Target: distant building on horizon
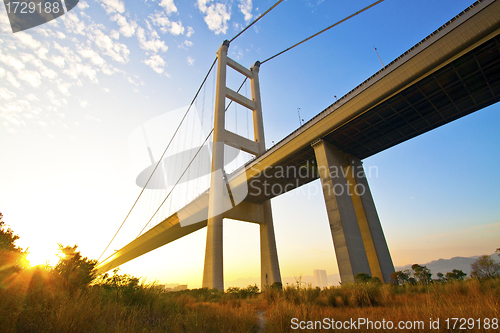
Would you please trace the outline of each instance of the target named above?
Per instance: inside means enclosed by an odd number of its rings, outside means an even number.
[[[322,289],[326,287],[328,287],[328,279],[325,270],[321,270],[315,269],[314,271],[313,269],[316,287],[318,287]]]
[[[183,285],[180,285],[172,286],[172,284],[169,285],[173,287],[168,287],[164,284],[159,284],[158,286],[161,288],[165,289],[167,291],[178,291],[187,290],[187,284]]]

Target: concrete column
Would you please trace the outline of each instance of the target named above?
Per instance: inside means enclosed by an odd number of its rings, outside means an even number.
[[[260,238],[261,260],[261,289],[271,285],[276,282],[281,282],[281,278],[277,253],[272,214],[271,202],[268,200],[263,203],[264,215],[264,223],[260,225]],[[251,68],[253,76],[251,79],[252,100],[256,103],[256,108],[253,112],[254,135],[254,139],[258,144],[260,155],[266,151],[264,131],[262,111],[258,73],[259,73],[260,63],[256,62]]]
[[[368,258],[373,275],[379,277],[383,282],[388,283],[391,281],[391,274],[395,272],[394,266],[381,225],[371,193],[366,177],[362,163],[359,159],[352,157],[353,175],[358,188],[353,197],[361,204],[366,223],[370,237],[369,243],[371,243],[369,248],[365,245]],[[379,267],[372,267],[376,264]],[[373,273],[377,270],[377,274]]]
[[[281,278],[277,253],[274,230],[272,215],[271,202],[268,200],[263,203],[264,211],[264,217],[265,223],[260,225],[260,240],[261,262],[261,289],[263,290],[266,286],[270,286],[276,282],[281,282]]]
[[[322,184],[325,201],[338,265],[342,283],[354,282],[354,276],[359,273],[372,274],[366,253],[354,205],[350,194],[348,182],[344,173],[344,153],[332,145],[322,140],[318,140],[312,144],[315,152],[319,174]]]
[[[219,179],[223,176],[224,160],[225,109],[226,83],[226,71],[227,53],[229,42],[225,41],[218,51],[217,84],[216,88],[215,107],[212,158],[212,165],[211,182],[209,198],[209,205],[207,227],[207,234],[206,251],[202,286],[208,288],[215,288],[219,290],[224,290],[223,271],[223,217],[221,214],[224,210],[224,194],[227,189],[225,189],[225,180]]]

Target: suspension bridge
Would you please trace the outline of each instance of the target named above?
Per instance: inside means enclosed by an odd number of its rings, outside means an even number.
[[[272,147],[266,150],[263,123],[263,109],[260,99],[259,72],[261,63],[257,62],[248,70],[226,55],[231,41],[225,41],[217,52],[217,57],[161,157],[155,159],[149,150],[152,164],[137,182],[143,189],[119,230],[138,233],[134,239],[119,238],[119,231],[112,240],[120,250],[111,251],[108,244],[96,269],[102,273],[207,226],[207,235],[203,287],[224,289],[223,276],[222,224],[224,217],[260,225],[261,287],[281,281],[272,217],[271,199],[320,178],[342,283],[352,282],[356,273],[367,273],[385,282],[390,281],[394,268],[361,161],[370,156],[495,103],[500,100],[500,1],[485,0],[476,2]],[[237,90],[227,87],[227,70],[241,74],[243,82]],[[246,128],[238,123],[238,117],[246,121]],[[217,63],[217,73],[211,72]]]

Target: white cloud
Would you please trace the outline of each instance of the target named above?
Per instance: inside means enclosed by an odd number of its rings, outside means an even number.
[[[48,49],[44,47],[41,47],[36,50],[35,49],[35,54],[41,59],[47,59],[47,58],[46,54],[50,51]]]
[[[92,63],[96,65],[101,66],[106,63],[104,59],[96,52],[92,49],[88,48],[77,47],[77,50],[80,55],[84,58],[89,59]]]
[[[154,55],[152,55],[149,59],[142,61],[156,72],[156,73],[161,74],[164,72],[164,68],[166,64],[162,57],[156,54]]]
[[[110,75],[118,71],[117,69],[110,65],[106,63],[106,61],[95,51],[90,48],[84,48],[78,45],[77,49],[78,53],[84,58],[89,60],[93,65],[99,66],[102,72],[107,75]]]
[[[26,99],[30,101],[35,101],[40,99],[33,94],[29,94],[25,96]]]
[[[41,82],[41,76],[38,72],[26,70],[21,70],[23,71],[18,72],[17,77],[19,79],[25,81],[31,85],[32,87],[36,87],[40,86]]]
[[[45,37],[49,37],[51,35],[48,30],[47,30],[43,28],[40,28],[36,29],[37,32],[41,34]]]
[[[118,40],[120,35],[120,33],[118,31],[114,30],[112,30],[109,34],[110,37],[116,40]]]
[[[21,84],[20,86],[19,80],[18,82],[16,78],[15,78],[11,72],[7,72],[6,77],[7,81],[13,86],[17,88],[20,88]]]
[[[80,107],[85,108],[89,105],[89,102],[86,100],[81,100],[79,103]]]
[[[94,83],[98,83],[97,74],[96,70],[94,69],[90,66],[85,64],[77,63],[71,63],[69,67],[62,72],[75,80],[79,79],[79,76],[82,75],[88,78]],[[67,89],[63,89],[59,86],[59,90],[64,93]]]
[[[126,45],[118,42],[113,41],[112,38],[107,35],[105,35],[102,31],[98,29],[94,29],[92,35],[88,37],[94,41],[98,48],[102,50],[105,54],[112,58],[115,61],[122,63],[127,63],[129,60],[128,55],[129,57],[130,52]]]
[[[175,21],[170,21],[169,18],[162,13],[157,12],[153,15],[149,16],[154,25],[159,27],[161,32],[164,33],[169,32],[174,35],[178,35],[183,34],[185,29],[183,26],[181,21],[173,22]]]
[[[116,14],[110,18],[112,21],[116,21],[117,23],[120,27],[120,33],[124,35],[125,37],[129,37],[133,36],[138,26],[138,24],[134,21],[132,21],[128,22],[126,18],[122,15],[120,14]]]
[[[66,96],[70,96],[69,89],[72,85],[70,83],[64,82],[66,83],[60,83],[57,88],[58,88],[58,90]],[[63,100],[65,101],[64,98]]]
[[[30,63],[37,68],[39,72],[42,76],[51,80],[55,79],[57,77],[57,73],[53,70],[46,67],[41,60],[36,57],[32,54],[28,54],[24,53],[19,56],[19,57],[25,64]]]
[[[25,100],[14,100],[8,103],[4,103],[0,104],[0,117],[7,121],[2,124],[7,127],[10,124],[14,125],[18,127],[25,124],[24,120],[22,118],[23,114],[25,117],[27,112],[28,114],[32,109],[32,108],[29,102]]]
[[[3,78],[5,75],[6,71],[2,68],[0,66],[0,78]]]
[[[108,88],[102,88],[101,90],[106,93],[109,93],[110,91],[110,89]]]
[[[187,51],[188,47],[189,47],[193,46],[193,42],[189,41],[190,40],[185,40],[185,41],[177,47],[184,49],[186,49]]]
[[[0,6],[0,32],[2,32],[12,34],[12,29],[7,15],[5,11],[3,6]]]
[[[177,22],[171,22],[171,24],[170,33],[174,35],[179,35],[184,33],[184,27],[183,27],[181,22],[179,21]]]
[[[58,98],[56,94],[55,94],[53,90],[50,90],[46,92],[45,95],[54,106],[59,107],[63,106],[68,104],[66,99],[64,98]],[[52,108],[54,107],[50,107],[48,108]]]
[[[187,32],[186,35],[188,38],[192,35],[194,34],[194,29],[192,27],[188,26],[187,28]]]
[[[82,22],[75,13],[71,12],[67,13],[67,14],[62,16],[61,18],[67,30],[68,31],[72,33],[83,35],[85,35],[84,31],[86,27],[85,23]]]
[[[65,61],[64,57],[60,56],[53,56],[48,60],[51,62],[55,65],[60,68],[63,68],[65,65]]]
[[[215,32],[215,34],[226,33],[228,27],[227,23],[231,17],[230,13],[226,7],[226,5],[218,2],[213,4],[207,5],[212,0],[198,0],[197,2],[199,10],[206,15],[204,19],[209,29]]]
[[[89,6],[87,2],[85,1],[79,1],[78,5],[76,6],[81,10],[85,10],[83,9],[89,8]]]
[[[244,15],[244,18],[247,23],[252,19],[252,13],[251,15],[252,9],[252,0],[240,0],[240,5],[239,3],[238,7],[243,15]]]
[[[193,66],[194,65],[194,61],[195,61],[192,57],[188,56],[187,59],[187,61],[189,66]]]
[[[8,100],[16,97],[17,95],[13,92],[9,91],[7,88],[1,87],[0,88],[0,99]]]
[[[7,65],[13,68],[18,71],[23,69],[25,66],[25,64],[17,58],[10,55],[5,55],[7,54],[0,53],[0,62],[2,62]]]
[[[177,12],[177,8],[174,3],[174,0],[161,0],[159,4],[160,6],[164,7],[167,14],[171,14],[173,12]]]
[[[109,14],[116,12],[121,13],[123,13],[125,10],[123,2],[119,0],[100,0],[102,6],[106,11]]]
[[[21,44],[26,46],[34,50],[41,46],[41,43],[33,38],[32,36],[22,31],[12,35],[16,38],[21,42]]]
[[[146,37],[146,32],[142,27],[138,27],[137,31],[137,35],[139,42],[139,44],[142,49],[156,53],[160,51],[166,52],[168,50],[168,46],[163,41],[159,39],[158,33],[154,30],[149,32],[150,37],[149,41]]]

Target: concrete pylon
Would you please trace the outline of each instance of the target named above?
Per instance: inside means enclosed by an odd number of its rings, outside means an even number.
[[[212,161],[212,167],[207,226],[207,237],[204,269],[202,286],[208,288],[224,289],[223,278],[223,217],[221,214],[223,201],[224,185],[219,179],[224,169],[225,116],[226,70],[227,53],[229,42],[225,41],[218,51],[217,82],[215,101],[214,130],[213,134]]]
[[[271,203],[269,199],[262,204],[254,204],[243,201],[239,204],[256,211],[251,214],[238,207],[232,207],[231,193],[229,193],[224,171],[224,144],[229,145],[256,156],[265,152],[265,144],[259,82],[258,77],[260,63],[256,62],[249,70],[227,57],[229,42],[225,41],[218,51],[217,82],[215,101],[215,108],[212,159],[212,167],[207,226],[207,238],[204,271],[203,276],[203,287],[224,290],[223,271],[223,218],[228,217],[248,221],[250,215],[260,216],[260,219],[254,219],[260,226],[261,270],[261,286],[271,285],[275,282],[281,282],[275,239],[272,215]],[[253,111],[254,135],[254,141],[240,136],[225,129],[225,101],[226,97],[239,104]],[[249,78],[251,82],[252,100],[249,99],[226,87],[226,66],[230,67]]]
[[[363,168],[360,160],[343,152],[334,146],[322,140],[318,140],[312,143],[315,152],[319,174],[322,184],[325,201],[340,274],[342,282],[354,282],[354,276],[359,273],[365,273],[378,278],[385,283],[390,282],[394,267],[392,261]]]
[[[388,283],[391,281],[391,274],[395,272],[394,266],[392,260],[383,231],[365,173],[362,163],[359,159],[351,156],[353,172],[349,174],[354,177],[353,184],[359,188],[353,191],[353,202],[355,202],[355,207],[360,207],[355,211],[360,211],[362,215],[366,218],[366,231],[362,233],[369,262],[372,272],[372,276],[377,277],[383,282]],[[358,221],[361,219],[358,216]]]
[[[260,239],[261,261],[261,290],[277,282],[281,283],[281,278],[275,238],[271,204],[271,200],[267,200],[262,204],[264,212],[264,223],[260,224]],[[265,141],[262,112],[259,80],[258,76],[261,63],[257,62],[251,68],[252,74],[251,83],[252,99],[256,104],[253,112],[254,134],[255,141],[258,143],[259,154],[265,153]]]

